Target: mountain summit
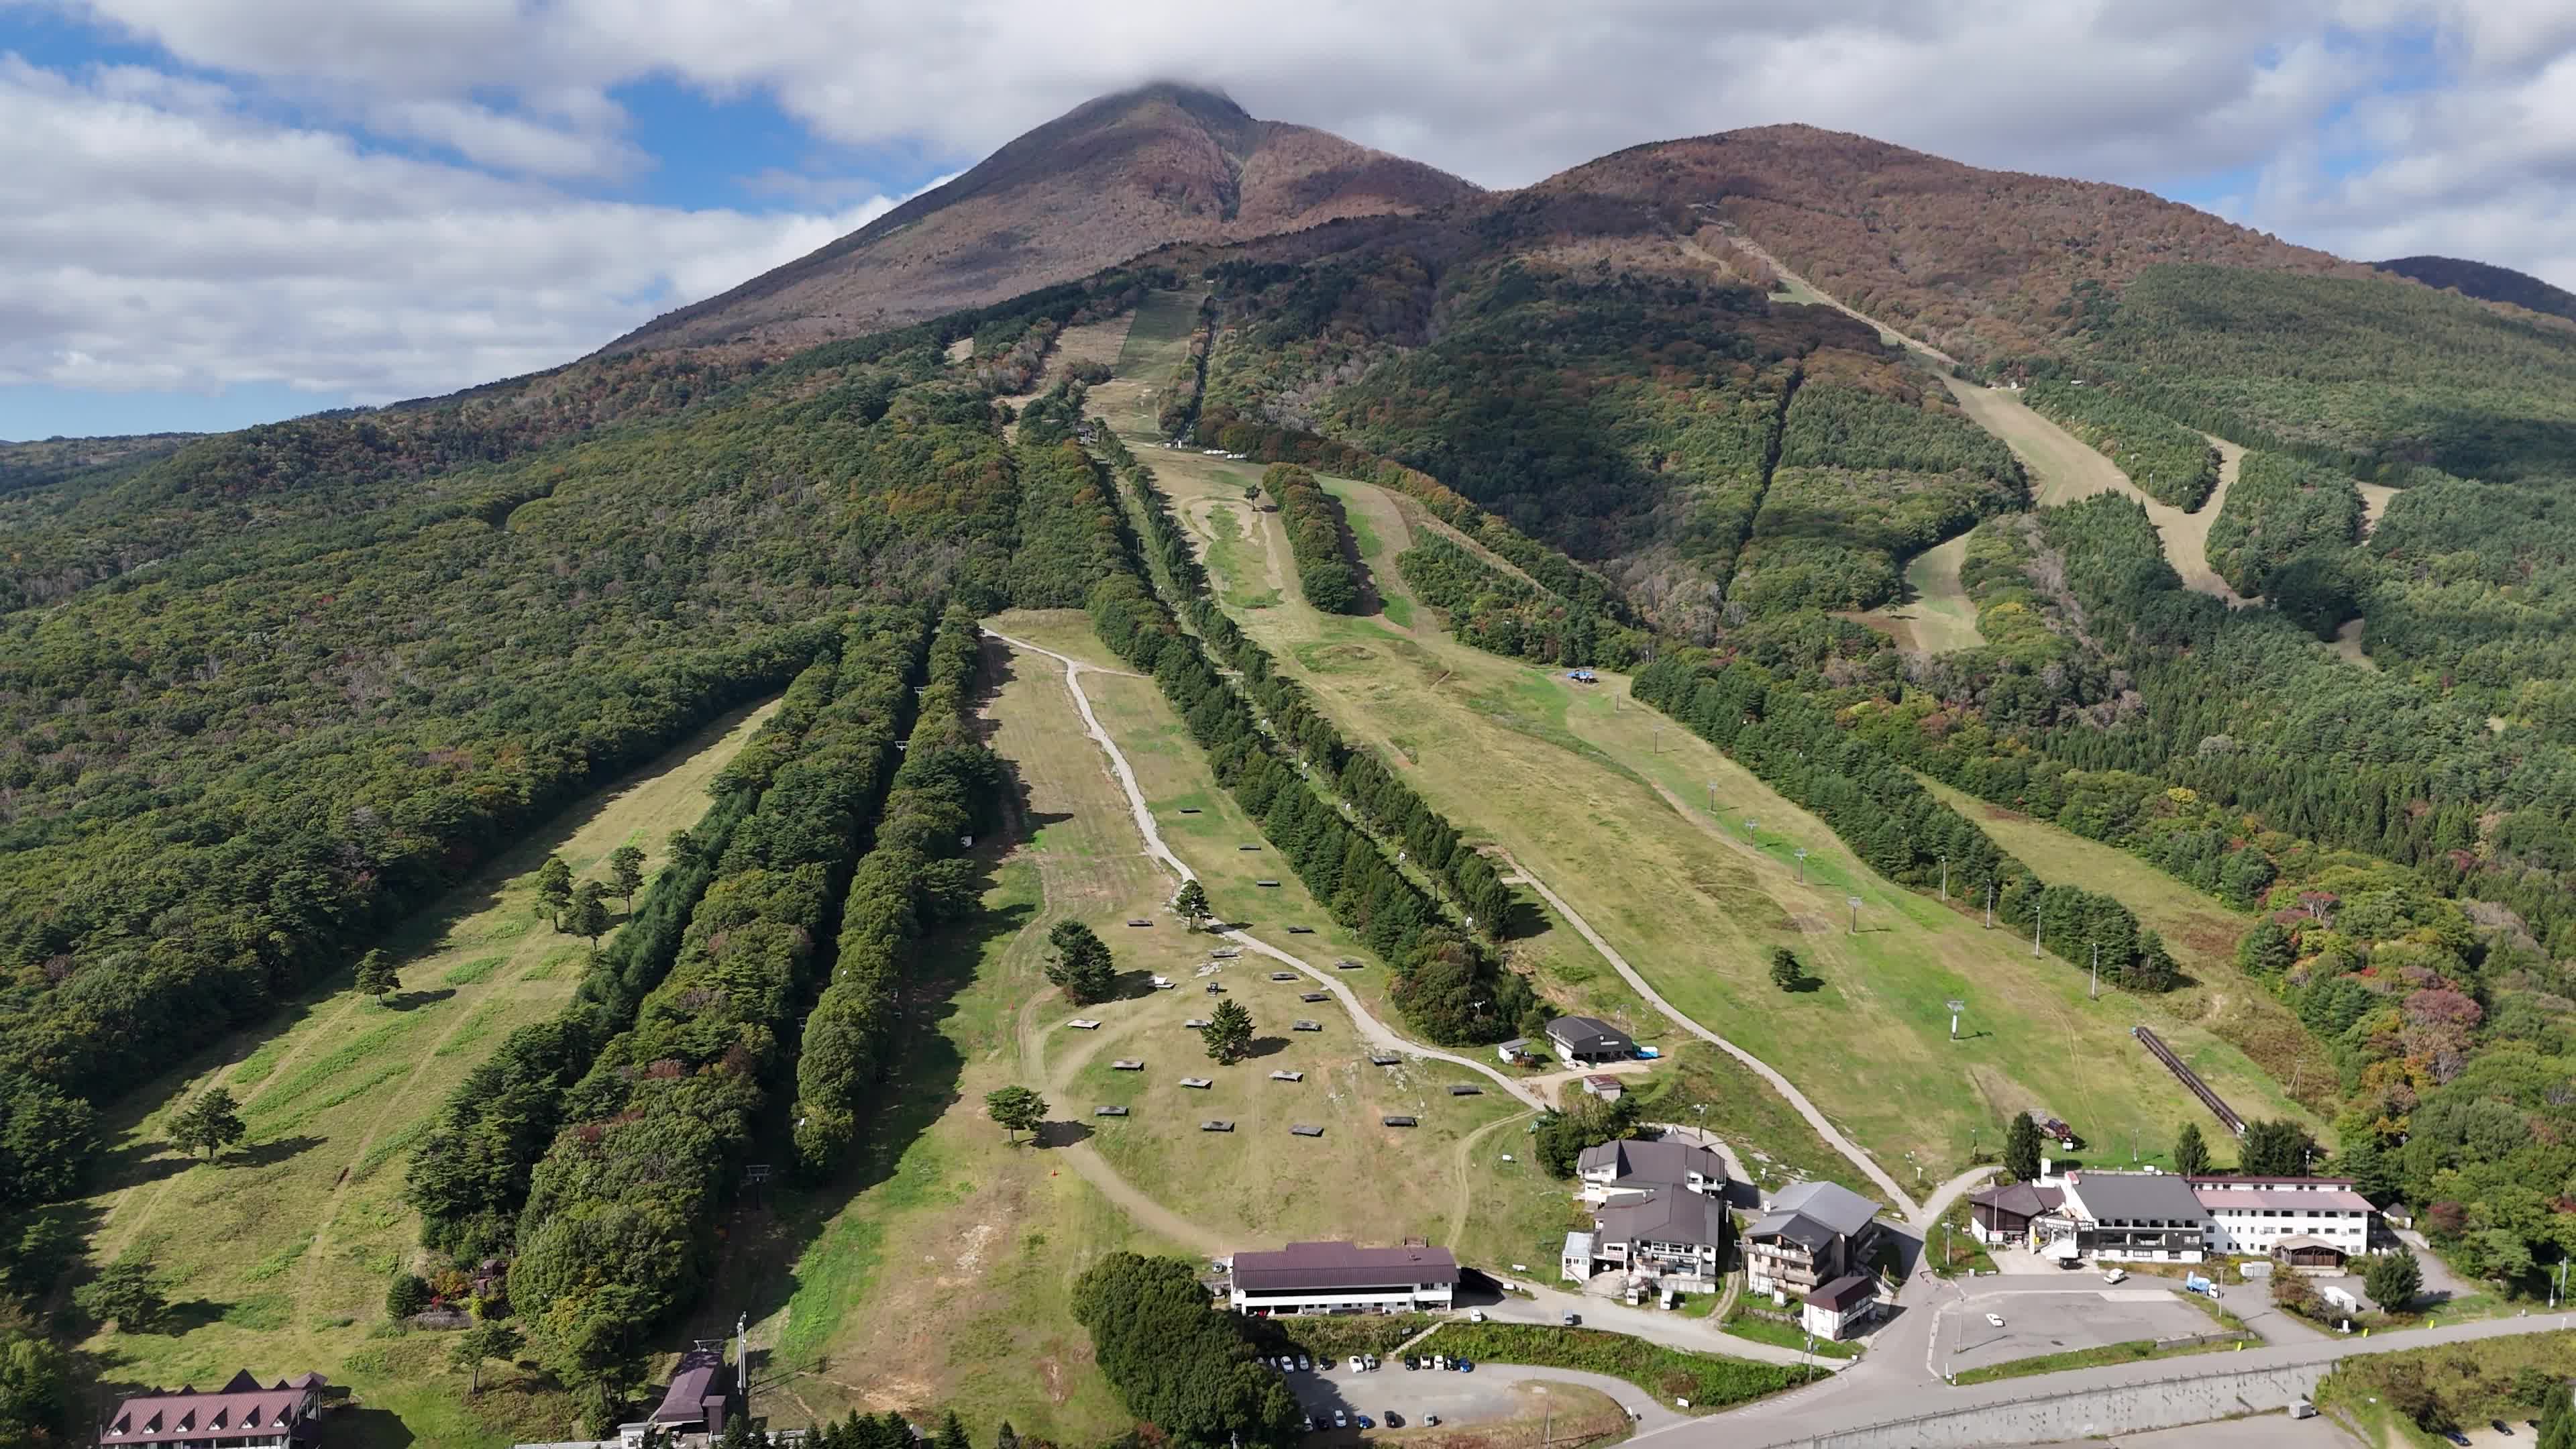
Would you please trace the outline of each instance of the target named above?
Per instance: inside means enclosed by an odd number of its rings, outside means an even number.
[[[1177,84],[1157,84],[1093,100],[1011,141],[973,169],[813,253],[707,300],[658,317],[608,349],[679,347],[742,340],[800,345],[882,329],[1079,278],[1171,241],[1249,239],[1350,216],[1418,213],[1482,193],[1472,183],[1425,165],[1373,150],[1312,128],[1256,119],[1221,93]]]

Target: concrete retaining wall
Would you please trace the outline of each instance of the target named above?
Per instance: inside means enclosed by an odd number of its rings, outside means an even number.
[[[2333,1364],[2320,1363],[2171,1379],[2068,1393],[2007,1404],[1932,1413],[1799,1441],[1818,1449],[1911,1449],[1951,1445],[1953,1449],[2073,1440],[2182,1426],[2239,1415],[2283,1409],[2312,1393]]]

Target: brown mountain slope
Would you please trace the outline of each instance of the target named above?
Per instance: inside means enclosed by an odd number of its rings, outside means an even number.
[[[1971,363],[2029,350],[2078,326],[2083,309],[2073,290],[2088,279],[2116,287],[2154,263],[2191,262],[2370,277],[2370,268],[2247,229],[2148,192],[2102,183],[1981,169],[1851,134],[1790,124],[1633,147],[1542,181],[1534,191],[1606,194],[1658,205],[1676,226],[1693,214],[1733,224],[1823,289]]]
[[[609,348],[694,346],[740,339],[798,346],[914,321],[1075,279],[1173,241],[1247,239],[1352,216],[1418,213],[1483,193],[1463,179],[1302,126],[1257,120],[1221,94],[1175,85],[1157,85],[1094,100],[1012,141],[969,172],[798,261],[700,303],[663,315]]]

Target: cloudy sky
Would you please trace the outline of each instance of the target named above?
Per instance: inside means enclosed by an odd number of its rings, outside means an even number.
[[[568,361],[647,318],[808,251],[1087,97],[1158,76],[1220,85],[1258,115],[1316,125],[1504,187],[1640,141],[1792,119],[1868,133],[1970,162],[2139,184],[2299,241],[2365,259],[2427,251],[2479,257],[2576,286],[2576,5],[2564,0],[1763,0],[1601,0],[1543,5],[1521,0],[1300,0],[1292,5],[1166,0],[97,0],[0,0],[0,438],[235,425],[317,409],[436,392]]]

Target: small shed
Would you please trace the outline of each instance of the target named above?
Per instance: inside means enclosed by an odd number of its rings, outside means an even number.
[[[1523,1037],[1517,1037],[1496,1045],[1497,1059],[1506,1064],[1517,1064],[1523,1057],[1531,1054],[1531,1039]]]
[[[1320,1032],[1323,1028],[1320,1022],[1300,1019],[1294,1022],[1292,1029],[1301,1032]]]
[[[1208,1119],[1201,1122],[1200,1129],[1204,1132],[1221,1132],[1230,1133],[1234,1131],[1234,1122],[1227,1119]]]
[[[1200,1089],[1208,1089],[1213,1087],[1213,1080],[1201,1077],[1186,1077],[1181,1079],[1179,1085],[1185,1088]]]
[[[1129,1108],[1125,1106],[1107,1105],[1095,1108],[1095,1117],[1125,1117],[1129,1115]]]
[[[1382,1125],[1389,1127],[1413,1127],[1418,1125],[1416,1117],[1411,1115],[1391,1115],[1382,1116]]]
[[[1483,1089],[1475,1084],[1452,1084],[1449,1091],[1452,1096],[1462,1096],[1481,1095]]]
[[[1390,1066],[1399,1065],[1401,1061],[1400,1055],[1394,1052],[1384,1051],[1371,1052],[1369,1059],[1373,1065],[1384,1066]]]
[[[1274,1081],[1297,1083],[1302,1082],[1304,1075],[1303,1071],[1287,1070],[1273,1070],[1268,1077]]]
[[[1122,1071],[1143,1071],[1146,1063],[1137,1059],[1118,1059],[1113,1061],[1112,1069]]]
[[[2269,1255],[2275,1262],[2295,1268],[2342,1269],[2348,1264],[2349,1249],[2310,1234],[2290,1234],[2271,1244]]]
[[[1306,1124],[1292,1124],[1290,1129],[1291,1133],[1302,1137],[1319,1138],[1324,1135],[1324,1128],[1318,1125]]]
[[[1623,1085],[1616,1076],[1605,1074],[1586,1075],[1582,1080],[1583,1092],[1606,1102],[1616,1102],[1623,1094]]]

